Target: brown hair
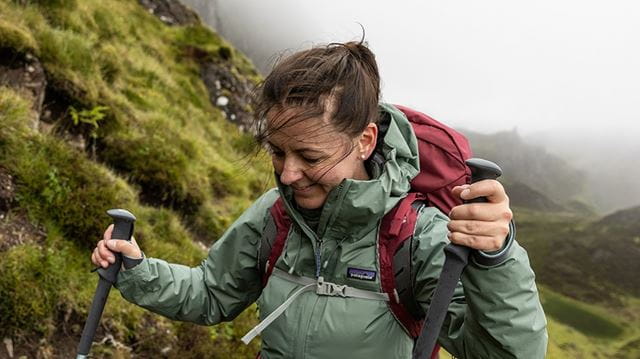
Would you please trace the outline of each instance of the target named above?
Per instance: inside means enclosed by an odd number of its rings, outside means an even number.
[[[270,133],[284,127],[292,121],[301,121],[314,117],[327,116],[337,131],[353,138],[362,132],[369,123],[378,121],[378,104],[380,95],[379,74],[374,55],[362,41],[358,42],[332,43],[325,46],[320,46],[295,53],[279,61],[261,84],[257,87],[255,101],[256,127],[256,140],[262,144]],[[291,108],[296,108],[295,117],[279,123],[278,128],[268,128],[266,121],[268,113],[278,115]]]

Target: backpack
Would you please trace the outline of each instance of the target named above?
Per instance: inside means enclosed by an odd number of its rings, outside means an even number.
[[[402,106],[395,105],[410,121],[418,142],[420,166],[420,172],[411,182],[411,192],[383,217],[378,236],[379,269],[382,291],[388,294],[390,299],[388,303],[390,310],[406,332],[416,340],[420,333],[426,314],[415,298],[413,290],[414,275],[411,264],[412,240],[418,215],[422,207],[426,205],[436,207],[447,215],[452,208],[462,203],[461,199],[451,196],[451,188],[470,182],[471,173],[464,161],[473,156],[467,139],[458,132],[422,113]],[[276,262],[282,253],[292,221],[286,213],[282,199],[278,198],[270,209],[270,213],[260,245],[258,264],[264,288],[273,272]],[[378,125],[380,134],[384,135],[389,125],[389,119],[382,118]],[[439,348],[436,346],[431,358],[437,358]],[[377,142],[381,147],[382,141]]]

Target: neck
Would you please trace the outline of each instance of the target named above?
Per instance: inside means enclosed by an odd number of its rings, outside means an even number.
[[[364,165],[364,161],[363,161],[358,168],[353,179],[358,180],[370,180],[370,177]]]

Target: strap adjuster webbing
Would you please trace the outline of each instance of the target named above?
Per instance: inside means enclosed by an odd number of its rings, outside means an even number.
[[[258,335],[269,325],[283,313],[287,307],[289,307],[296,298],[303,293],[309,291],[313,291],[314,286],[317,295],[328,296],[336,296],[345,298],[352,297],[363,299],[385,301],[389,301],[389,294],[358,289],[347,286],[325,281],[323,277],[320,277],[316,280],[311,278],[296,276],[274,267],[273,275],[297,284],[302,285],[302,287],[298,289],[283,303],[271,313],[260,323],[246,334],[241,341],[247,344]]]

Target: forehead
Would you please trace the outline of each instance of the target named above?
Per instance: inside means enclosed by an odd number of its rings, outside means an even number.
[[[318,148],[317,147],[335,146],[344,141],[345,136],[339,133],[330,122],[325,114],[318,116],[311,116],[303,111],[296,109],[288,109],[283,111],[272,111],[267,115],[266,122],[266,140],[277,145],[301,146]]]

